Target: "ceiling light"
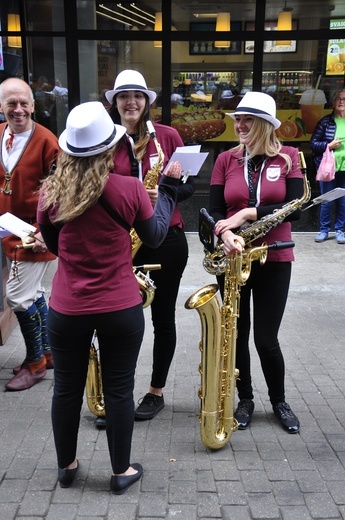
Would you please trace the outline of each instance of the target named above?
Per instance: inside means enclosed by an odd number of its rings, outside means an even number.
[[[145,27],[147,25],[143,23],[126,15],[113,10],[107,7],[102,4],[100,4],[99,7],[103,8],[103,9],[123,18],[124,18],[133,22],[135,22],[135,24],[138,24]],[[128,24],[128,22],[121,20],[117,20],[125,24]]]
[[[136,6],[135,3],[131,3],[130,6],[131,7],[134,9],[139,11],[145,14],[149,17],[151,18],[152,23],[154,23],[155,17],[155,16],[151,14]]]
[[[217,16],[216,28],[216,32],[219,31],[223,31],[230,32],[230,13],[218,13]],[[213,45],[217,48],[229,48],[232,42],[228,41],[215,41]]]
[[[197,18],[215,18],[217,17],[217,13],[194,13],[193,16]]]
[[[162,12],[156,12],[155,19],[155,23],[154,30],[157,31],[162,31]],[[162,42],[160,41],[154,41],[154,47],[162,47]]]
[[[131,14],[132,15],[139,17],[151,23],[154,23],[154,17],[152,17],[152,19],[147,18],[139,14],[135,13],[134,14],[131,10],[121,5],[123,4],[119,3],[117,4],[116,4],[118,8],[123,10]],[[140,22],[136,22],[142,25],[147,25]],[[120,16],[124,16],[126,15],[122,15]],[[135,21],[134,19],[133,21]]]
[[[20,23],[20,18],[18,14],[8,14],[8,31],[19,31],[21,30]],[[8,36],[8,46],[11,47],[16,48],[20,48],[22,47],[22,43],[21,38],[20,36]]]
[[[99,11],[96,11],[96,14],[98,14],[102,16],[110,19],[121,23],[127,25],[131,27],[133,26],[133,24],[125,22],[124,21],[110,15],[108,15]]]
[[[279,13],[278,17],[277,26],[277,30],[286,31],[291,31],[292,29],[292,8],[290,8],[286,7],[286,0],[285,1],[285,5],[281,12]],[[279,46],[290,46],[291,44],[291,40],[278,40],[280,41],[276,41],[276,45]]]

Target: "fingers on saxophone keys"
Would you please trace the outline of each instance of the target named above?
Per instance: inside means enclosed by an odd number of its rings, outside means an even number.
[[[241,240],[237,239],[234,240],[234,245],[238,251],[242,251],[244,248],[244,244]]]

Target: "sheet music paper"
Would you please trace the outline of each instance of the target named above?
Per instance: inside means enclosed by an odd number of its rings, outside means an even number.
[[[306,207],[301,210],[304,211],[315,205],[319,204],[323,202],[329,202],[335,200],[340,197],[345,196],[345,188],[336,188],[328,192],[313,199],[310,204]]]
[[[201,145],[197,145],[193,146],[177,147],[176,150],[171,157],[166,167],[163,172],[164,174],[171,162],[179,161],[182,169],[182,173],[185,177],[187,175],[196,176],[199,172],[201,168],[209,153],[210,152],[200,152]]]
[[[24,238],[28,236],[32,233],[37,232],[36,228],[8,212],[0,216],[0,238],[13,234],[20,238]]]

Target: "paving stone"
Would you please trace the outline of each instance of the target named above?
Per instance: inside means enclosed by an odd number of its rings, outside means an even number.
[[[96,429],[95,420],[85,401],[82,408],[78,447],[80,470],[71,488],[63,489],[57,484],[57,463],[51,427],[50,411],[53,388],[53,371],[49,371],[45,379],[25,392],[0,392],[0,520],[34,519],[57,520],[177,520],[313,520],[317,518],[345,520],[345,362],[343,340],[345,329],[345,282],[338,272],[344,261],[344,250],[331,239],[321,245],[314,242],[312,233],[294,233],[296,244],[290,291],[279,339],[285,357],[286,373],[286,398],[301,421],[300,435],[287,435],[273,414],[259,360],[251,338],[250,343],[255,406],[252,422],[246,431],[234,431],[228,444],[218,450],[207,450],[200,439],[200,401],[198,393],[201,382],[199,367],[201,356],[198,346],[201,338],[200,319],[196,311],[185,309],[185,301],[197,289],[216,280],[202,269],[203,252],[197,234],[191,232],[187,237],[190,253],[188,264],[182,279],[176,309],[178,343],[164,393],[166,407],[152,421],[135,422],[131,460],[144,464],[144,477],[123,495],[114,495],[109,490],[111,471],[105,429]],[[135,404],[147,392],[151,374],[153,334],[149,309],[145,309],[146,331],[138,363],[134,400]],[[0,383],[1,389],[12,375],[12,367],[22,361],[25,349],[18,325],[0,350]],[[56,266],[55,262],[48,270],[45,283],[48,293]]]

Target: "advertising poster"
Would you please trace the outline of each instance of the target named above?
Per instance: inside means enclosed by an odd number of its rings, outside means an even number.
[[[335,39],[329,40],[328,45],[326,61],[326,69],[325,74],[328,76],[343,75],[345,68],[345,38],[341,39]],[[330,21],[330,29],[340,29],[345,30],[345,19],[334,19]]]
[[[0,70],[4,70],[4,65],[3,52],[2,37],[0,37]],[[0,22],[0,32],[1,30],[1,20]]]

